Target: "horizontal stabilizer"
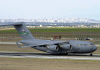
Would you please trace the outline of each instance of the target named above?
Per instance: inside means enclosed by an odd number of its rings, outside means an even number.
[[[22,48],[18,43],[17,41],[16,43],[19,48]]]
[[[19,48],[31,47],[34,47],[38,45],[34,45],[22,46],[19,45],[17,41],[16,43]]]

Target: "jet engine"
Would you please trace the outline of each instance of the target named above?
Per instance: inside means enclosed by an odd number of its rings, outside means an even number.
[[[63,44],[59,46],[61,47],[60,48],[67,50],[70,50],[72,48],[70,44]]]
[[[58,51],[59,50],[59,46],[55,45],[49,45],[48,44],[47,49],[53,51]]]

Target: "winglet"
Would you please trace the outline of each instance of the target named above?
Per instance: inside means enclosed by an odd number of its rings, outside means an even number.
[[[24,48],[22,47],[18,44],[18,43],[17,41],[16,43],[19,48]]]

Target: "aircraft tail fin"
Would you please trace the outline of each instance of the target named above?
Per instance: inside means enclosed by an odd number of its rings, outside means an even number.
[[[4,24],[0,24],[1,25],[13,25],[18,32],[24,41],[25,40],[35,39],[28,29],[25,25],[25,23],[23,22],[18,22],[16,23],[12,23]]]
[[[24,40],[35,39],[30,32],[27,27],[26,27],[24,22],[21,22],[21,25],[16,25],[18,24],[14,25],[15,28],[18,32],[22,38]]]

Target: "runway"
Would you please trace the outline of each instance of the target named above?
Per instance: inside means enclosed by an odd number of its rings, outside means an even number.
[[[0,42],[0,44],[16,44],[16,42]],[[21,44],[20,42],[19,44]]]
[[[45,59],[64,59],[69,60],[67,59],[72,60],[99,60],[100,62],[100,54],[93,54],[93,56],[91,56],[88,54],[76,54],[62,55],[52,55],[45,53],[37,53],[23,52],[0,52],[0,57],[14,58],[32,58]]]

